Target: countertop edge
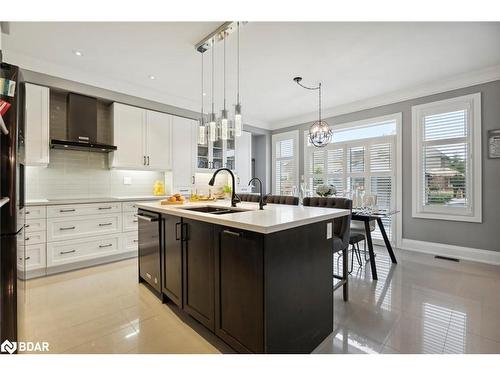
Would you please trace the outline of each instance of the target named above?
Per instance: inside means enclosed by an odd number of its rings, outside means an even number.
[[[135,202],[154,201],[163,199],[168,197],[166,196],[153,196],[147,197],[141,196],[143,197],[123,197],[125,198],[117,197],[91,198],[62,199],[60,200],[34,201],[30,202],[28,199],[25,203],[25,207],[38,206],[68,205],[73,204],[85,204],[100,203],[123,202]]]

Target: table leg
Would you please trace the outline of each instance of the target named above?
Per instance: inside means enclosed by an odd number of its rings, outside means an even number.
[[[397,261],[390,242],[387,236],[383,223],[381,218],[377,218],[377,222],[384,240],[387,249],[391,259],[392,263],[397,264]]]
[[[365,227],[366,240],[367,240],[368,247],[370,258],[370,262],[372,275],[372,279],[374,280],[378,280],[378,278],[375,261],[375,257],[373,249],[373,245],[372,240],[370,228],[369,221],[364,221]]]

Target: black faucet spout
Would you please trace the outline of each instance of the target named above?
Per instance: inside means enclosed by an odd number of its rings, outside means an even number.
[[[237,194],[235,192],[235,177],[233,173],[230,169],[226,168],[218,168],[214,173],[212,177],[209,182],[209,186],[213,186],[215,182],[215,178],[218,173],[222,171],[226,171],[230,174],[232,181],[231,203],[232,208],[237,206],[235,205],[241,201]]]
[[[259,178],[255,177],[251,179],[248,184],[250,186],[253,181],[255,180],[259,182],[259,190],[260,194],[259,203],[259,209],[262,210],[263,210],[263,206],[267,205],[266,204],[264,201],[263,196],[263,187],[262,182]]]

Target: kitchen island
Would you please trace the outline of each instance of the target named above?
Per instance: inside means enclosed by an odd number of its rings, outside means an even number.
[[[146,284],[165,301],[170,301],[197,320],[237,351],[244,353],[309,353],[333,331],[333,219],[349,215],[349,210],[268,204],[260,211],[257,203],[242,202],[236,207],[230,207],[230,202],[188,203],[181,205],[161,205],[157,203],[139,203],[139,281]]]

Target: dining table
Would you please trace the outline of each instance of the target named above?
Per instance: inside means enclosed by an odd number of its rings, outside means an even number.
[[[377,210],[359,209],[353,208],[352,213],[351,220],[364,222],[366,240],[368,247],[371,270],[373,280],[378,280],[378,278],[373,247],[373,242],[371,234],[370,225],[370,221],[376,221],[382,235],[384,242],[386,248],[393,264],[397,264],[397,260],[394,253],[392,246],[386,232],[382,219],[398,213],[400,211],[394,210]]]

